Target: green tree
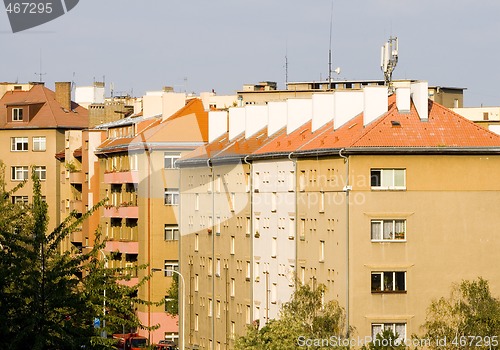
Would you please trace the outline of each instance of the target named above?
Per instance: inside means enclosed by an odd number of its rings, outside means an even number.
[[[172,273],[172,282],[167,292],[167,294],[169,298],[165,302],[165,310],[172,315],[178,315],[179,313],[179,277],[176,273]]]
[[[126,269],[120,270],[105,268],[105,262],[98,256],[105,243],[97,244],[87,253],[80,254],[77,250],[60,253],[60,243],[103,203],[101,203],[81,216],[74,211],[53,232],[47,232],[47,204],[42,199],[40,182],[34,171],[32,172],[33,198],[31,205],[20,205],[11,203],[10,196],[24,184],[9,192],[5,191],[3,166],[0,165],[0,329],[3,338],[2,347],[6,349],[80,349],[82,345],[89,349],[111,348],[113,340],[100,337],[102,331],[93,327],[94,318],[106,319],[106,330],[109,334],[118,330],[142,327],[135,314],[135,305],[144,301],[137,299],[137,286],[129,287],[119,283],[119,279],[128,278]],[[104,290],[106,290],[106,311],[104,311]]]
[[[449,298],[441,298],[432,302],[427,311],[426,320],[422,327],[425,332],[422,338],[431,342],[431,349],[476,349],[480,346],[492,349],[497,349],[500,335],[500,300],[491,295],[488,282],[481,278],[473,281],[464,280],[459,284],[453,285]]]
[[[271,320],[263,327],[259,329],[259,324],[248,326],[246,334],[238,338],[236,344],[236,349],[242,350],[275,349],[300,349],[307,345],[309,349],[341,348],[342,341],[345,331],[345,312],[336,301],[322,302],[326,287],[322,284],[314,289],[307,285],[302,285],[297,288],[289,302],[284,304],[280,311],[280,318],[276,320]]]

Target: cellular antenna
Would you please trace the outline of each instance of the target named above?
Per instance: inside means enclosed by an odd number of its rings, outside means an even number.
[[[389,91],[393,93],[392,82],[392,74],[397,65],[398,59],[398,38],[391,36],[389,40],[381,47],[381,63],[380,61],[381,68],[384,73],[384,77],[385,85],[389,87]]]

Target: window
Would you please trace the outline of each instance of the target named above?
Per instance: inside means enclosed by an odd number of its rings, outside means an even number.
[[[33,151],[46,151],[46,137],[44,136],[40,137],[33,137],[32,142],[33,140]]]
[[[271,303],[275,304],[277,301],[277,284],[275,283],[274,282],[271,286]]]
[[[174,169],[178,167],[176,164],[176,161],[180,158],[180,154],[179,153],[171,152],[165,152],[164,155],[164,168],[167,169]]]
[[[23,109],[21,108],[13,108],[12,111],[12,120],[15,121],[23,121]]]
[[[221,266],[221,262],[220,258],[217,258],[216,261],[216,269],[215,273],[216,277],[220,277]]]
[[[28,166],[13,166],[15,167],[11,167],[11,180],[16,181],[20,181],[29,179],[28,178]]]
[[[208,276],[212,276],[213,270],[213,262],[212,258],[209,258],[208,263]]]
[[[178,241],[179,239],[179,229],[177,225],[173,225],[165,224],[164,227],[164,237],[165,241]]]
[[[179,190],[177,189],[170,188],[166,188],[164,194],[164,204],[167,205],[178,205],[179,203]]]
[[[260,174],[259,172],[255,172],[254,177],[254,192],[259,192],[260,182]]]
[[[271,256],[272,258],[276,258],[277,254],[277,237],[273,237],[271,243]]]
[[[194,278],[194,291],[197,292],[198,292],[199,288],[199,276],[197,273]]]
[[[197,314],[196,313],[195,318],[194,331],[198,331],[199,327],[199,315]]]
[[[12,196],[11,199],[12,199],[12,203],[14,204],[27,205],[28,203],[28,196]]]
[[[198,211],[199,209],[199,195],[197,192],[195,195],[195,211]]]
[[[250,261],[247,261],[246,264],[246,280],[250,280],[251,274],[251,268]]]
[[[129,154],[130,170],[138,170],[138,155],[136,154]]]
[[[40,181],[46,180],[46,167],[44,166],[35,166],[34,169],[35,175],[39,178],[37,179],[42,180]]]
[[[12,137],[11,140],[11,151],[28,151],[28,137]]]
[[[371,241],[404,241],[406,238],[406,220],[371,220]]]
[[[231,321],[230,335],[230,339],[234,340],[235,338],[235,322],[233,321]]]
[[[216,317],[219,318],[221,317],[221,302],[222,301],[218,300],[216,302]]]
[[[179,266],[178,261],[170,260],[165,260],[164,263],[164,269],[170,271],[164,271],[164,276],[167,277],[172,277],[174,273],[172,270],[179,271]]]
[[[233,255],[235,254],[235,237],[233,236],[231,236],[230,241],[230,254]]]
[[[406,292],[406,272],[396,272],[391,271],[387,272],[371,272],[371,289],[372,293],[383,292],[389,293],[392,292]]]
[[[235,290],[236,288],[235,283],[235,279],[233,278],[231,278],[230,285],[230,295],[231,297],[235,297]]]
[[[320,241],[320,247],[319,256],[319,260],[320,262],[324,262],[325,256],[325,241]]]
[[[385,330],[391,330],[397,337],[396,342],[395,340],[396,345],[400,343],[405,341],[406,337],[406,323],[374,323],[371,325],[372,331],[372,339],[376,341],[376,336],[381,333]]]
[[[276,212],[277,208],[277,193],[275,192],[273,192],[271,196],[271,212]]]
[[[212,299],[209,298],[208,307],[208,317],[212,317],[213,309],[213,303]]]
[[[199,234],[195,234],[194,249],[197,252],[199,249]]]
[[[219,193],[221,192],[221,175],[217,175],[216,180],[216,192]]]
[[[250,305],[246,305],[246,323],[249,324],[251,323],[251,309]]]
[[[305,240],[306,224],[306,219],[301,219],[300,224],[299,233],[300,231],[300,238],[301,240]]]
[[[255,263],[254,270],[255,282],[259,282],[260,278],[260,262],[256,261]]]
[[[405,176],[406,169],[372,169],[370,175],[371,181],[371,185],[372,189],[393,190],[406,189]]]

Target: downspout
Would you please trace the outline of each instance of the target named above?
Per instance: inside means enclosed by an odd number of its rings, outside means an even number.
[[[288,159],[293,163],[294,171],[295,177],[294,175],[293,193],[295,194],[295,198],[294,202],[295,210],[294,208],[295,216],[294,220],[295,222],[295,232],[294,236],[295,246],[295,258],[294,285],[295,291],[297,290],[298,272],[298,242],[299,244],[298,235],[298,211],[298,203],[297,180],[298,176],[297,172],[297,168],[296,159],[291,158],[293,152],[288,153]]]
[[[146,146],[145,151],[147,155],[148,170],[147,168],[147,243],[147,249],[148,255],[147,259],[148,265],[148,276],[151,276],[151,214],[151,158],[150,149]],[[147,282],[148,284],[148,327],[152,326],[151,325],[151,278],[148,278]],[[148,329],[148,340],[151,341],[151,330]]]
[[[214,227],[216,218],[215,217],[215,185],[214,181],[215,179],[214,174],[213,167],[210,163],[211,159],[209,157],[207,160],[207,166],[209,167],[212,177],[212,182],[211,186],[212,192],[212,228],[211,226],[212,234],[212,271],[210,271],[212,278],[212,301],[211,305],[212,325],[211,330],[212,346],[211,350],[214,350],[215,338],[215,321],[214,306],[216,302],[215,297],[215,263],[216,265],[215,256],[215,235],[216,235]]]
[[[177,223],[179,232],[178,249],[178,260],[179,268],[182,275],[182,266],[181,262],[182,254],[181,246],[182,238],[182,224],[181,216],[182,198],[182,170],[183,169],[179,168],[179,179],[178,183],[179,195],[178,216]],[[186,309],[184,304],[182,305],[182,309],[179,306],[180,302],[182,298],[179,298],[179,292],[178,295],[178,311],[182,310],[182,323],[179,316],[178,320],[179,326],[178,334],[181,335],[182,333],[182,340],[181,349],[186,349],[186,340],[184,336],[185,332],[186,320]],[[191,293],[191,268],[189,268],[189,293]],[[182,292],[184,297],[187,291],[185,289],[186,285],[184,282]],[[177,160],[174,160],[174,167]],[[189,257],[188,259],[188,265],[189,263]],[[191,322],[191,316],[190,319]]]
[[[253,321],[254,299],[254,295],[253,291],[254,285],[253,272],[254,272],[253,237],[253,197],[254,193],[253,182],[253,174],[252,163],[248,162],[249,155],[246,155],[243,160],[245,164],[249,165],[249,189],[250,211],[250,226],[249,230],[250,234],[250,279],[251,283],[250,298],[251,302],[250,317]]]
[[[350,326],[350,307],[349,309],[350,297],[349,293],[350,291],[350,282],[349,278],[350,278],[349,272],[350,268],[349,249],[349,214],[350,210],[349,205],[349,199],[350,201],[349,193],[352,188],[349,184],[349,160],[348,156],[342,155],[342,152],[346,150],[343,148],[339,150],[339,156],[344,159],[344,162],[346,166],[346,177],[345,186],[343,190],[346,194],[345,198],[346,202],[346,239],[346,291],[346,337],[349,338]]]

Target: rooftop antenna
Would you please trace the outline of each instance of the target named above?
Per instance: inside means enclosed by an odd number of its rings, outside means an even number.
[[[390,94],[393,92],[392,81],[392,74],[397,65],[398,59],[398,38],[391,36],[387,42],[381,47],[381,68],[384,73],[384,78],[385,84],[389,89]]]
[[[288,65],[287,48],[287,43],[286,43],[285,60],[285,89],[288,90]]]
[[[331,78],[332,68],[332,32],[333,12],[333,0],[332,0],[331,7],[330,29],[329,38],[329,54],[328,73],[328,89],[332,88],[331,87],[332,77]]]
[[[46,75],[46,73],[42,73],[42,49],[40,49],[39,66],[40,69],[39,73],[37,73],[35,72],[34,74],[39,76],[39,82],[42,83],[42,76],[45,75]]]

